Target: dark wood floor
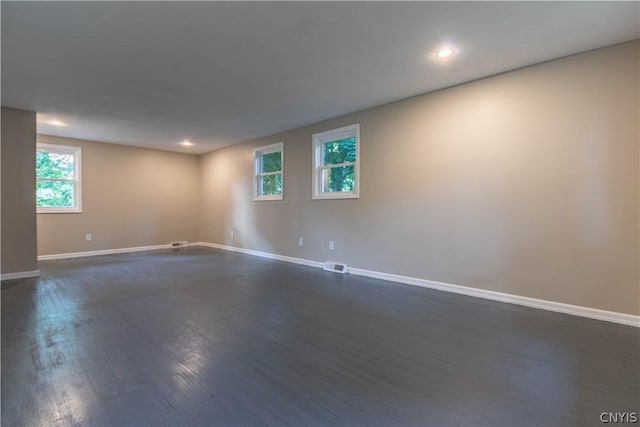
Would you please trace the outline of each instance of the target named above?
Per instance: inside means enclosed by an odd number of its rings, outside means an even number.
[[[165,251],[41,262],[42,278],[3,283],[2,297],[2,426],[124,425],[277,425],[300,426],[325,425],[451,426],[466,425],[600,425],[600,412],[640,410],[640,346],[639,329],[355,276],[344,276],[311,268],[203,248],[192,248],[178,252]]]

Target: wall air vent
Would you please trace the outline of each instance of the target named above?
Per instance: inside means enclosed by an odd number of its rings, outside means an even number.
[[[323,266],[323,270],[330,271],[343,274],[347,273],[347,265],[345,264],[333,262],[326,261]]]
[[[187,241],[174,241],[176,242],[171,242],[170,245],[171,248],[177,248],[189,246]]]

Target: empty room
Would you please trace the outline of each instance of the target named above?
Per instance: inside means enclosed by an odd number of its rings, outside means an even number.
[[[640,2],[1,2],[1,425],[6,426],[586,426],[639,423],[640,398]]]

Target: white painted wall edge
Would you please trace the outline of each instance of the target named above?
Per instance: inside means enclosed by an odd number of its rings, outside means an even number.
[[[349,267],[347,271],[351,274],[433,289],[496,301],[519,305],[556,312],[637,327],[640,327],[640,316],[633,315],[545,300],[488,290],[411,277]],[[203,246],[288,262],[314,267],[322,268],[323,263],[304,259],[285,256],[213,243],[203,242],[194,242],[189,246]]]
[[[170,244],[162,244],[164,245],[159,245],[135,247],[111,249],[91,251],[66,253],[45,255],[38,256],[38,261],[64,259],[84,257],[104,255],[145,251],[171,248]]]
[[[40,271],[38,270],[33,270],[35,271],[30,271],[10,273],[6,273],[0,274],[0,281],[20,279],[38,277],[40,276]]]

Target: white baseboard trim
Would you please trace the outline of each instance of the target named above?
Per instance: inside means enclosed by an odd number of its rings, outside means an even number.
[[[551,311],[583,317],[623,324],[631,326],[640,327],[640,316],[633,315],[574,305],[499,292],[423,279],[354,268],[349,268],[349,272],[353,274],[433,289],[475,297]]]
[[[224,245],[206,242],[195,242],[193,246],[202,246],[220,249],[228,251],[236,252],[260,257],[277,260],[298,264],[319,268],[323,268],[323,263],[304,259],[279,255],[271,253],[257,251]]]
[[[6,273],[0,274],[0,281],[20,279],[38,277],[40,276],[40,271],[38,270],[33,270],[35,271],[30,271],[10,273]]]
[[[162,244],[164,245],[159,245],[135,247],[101,250],[81,252],[77,252],[56,254],[44,255],[38,256],[38,261],[62,259],[66,259],[75,258],[95,256],[136,252],[171,248],[171,244]]]
[[[496,301],[519,305],[556,312],[637,327],[640,327],[640,316],[633,315],[545,300],[488,290],[417,278],[349,267],[347,271],[351,274],[433,289]],[[319,268],[323,266],[322,262],[315,261],[263,252],[207,242],[194,242],[192,246],[203,246],[288,262]]]

